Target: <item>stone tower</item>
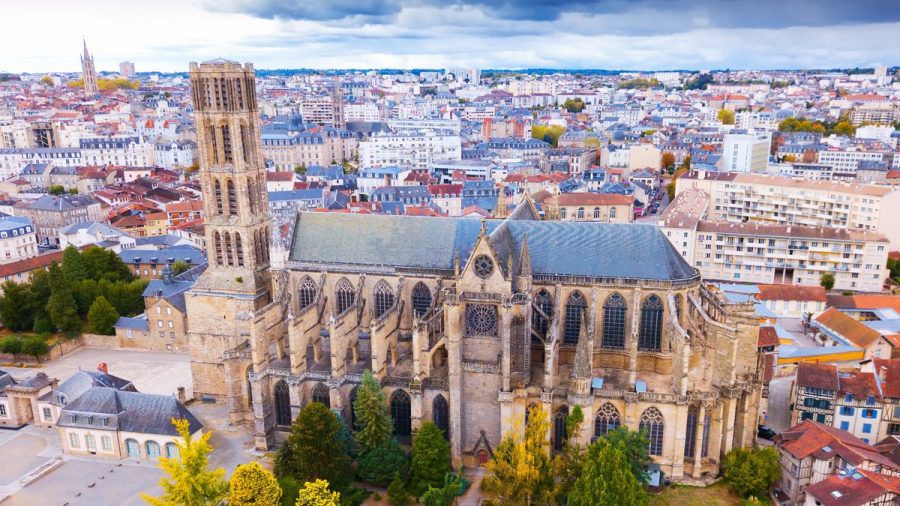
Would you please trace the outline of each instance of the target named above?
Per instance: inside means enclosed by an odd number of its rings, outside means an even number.
[[[217,59],[200,64],[190,63],[190,72],[197,143],[200,148],[200,181],[204,199],[205,235],[209,266],[187,295],[193,385],[195,397],[209,397],[228,402],[233,421],[252,420],[248,374],[252,371],[251,364],[264,359],[251,353],[255,317],[271,304],[273,291],[270,270],[269,238],[271,234],[263,161],[259,147],[259,123],[255,90],[255,75],[252,65]]]
[[[86,96],[91,97],[95,95],[99,92],[98,79],[93,59],[87,48],[85,39],[83,41],[83,53],[81,60],[83,72],[82,76],[85,94]]]
[[[332,97],[333,109],[333,126],[336,128],[345,128],[346,126],[344,118],[344,101],[340,78],[335,75],[333,83],[333,93]]]

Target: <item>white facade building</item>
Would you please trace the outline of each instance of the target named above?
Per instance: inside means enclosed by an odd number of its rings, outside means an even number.
[[[725,136],[722,157],[722,170],[728,172],[760,172],[765,171],[768,161],[771,139],[769,133],[763,134],[729,134]]]

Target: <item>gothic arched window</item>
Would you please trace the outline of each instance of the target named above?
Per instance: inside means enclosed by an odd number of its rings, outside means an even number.
[[[317,287],[314,281],[309,276],[305,276],[300,285],[298,292],[298,300],[299,308],[302,309],[309,307],[314,303],[317,291]]]
[[[224,232],[224,247],[226,254],[227,259],[226,264],[233,267],[234,263],[232,245],[231,237],[229,232]]]
[[[660,411],[656,407],[651,407],[644,411],[640,419],[639,430],[646,431],[649,439],[649,455],[661,456],[662,454],[664,427],[664,420]]]
[[[693,406],[689,408],[686,419],[685,441],[684,450],[684,457],[693,458],[694,454],[697,436],[696,432],[699,414],[698,412],[698,408]]]
[[[209,138],[209,142],[210,160],[211,165],[219,165],[219,155],[217,134],[217,130],[211,123],[207,123],[207,130]]]
[[[375,315],[376,318],[380,317],[388,311],[394,305],[394,294],[389,284],[383,280],[380,280],[376,285],[374,289]]]
[[[230,133],[230,129],[228,125],[223,125],[221,129],[222,133],[223,141],[223,158],[225,163],[229,164],[233,163],[232,140]]]
[[[422,282],[418,282],[414,287],[412,293],[412,303],[414,315],[421,318],[430,308],[432,304],[432,297],[431,292],[427,286]]]
[[[610,432],[618,428],[621,424],[621,418],[620,414],[613,404],[606,402],[599,409],[595,418],[594,431],[595,438],[604,436]]]
[[[229,215],[233,216],[237,216],[236,193],[234,184],[231,179],[228,179],[226,185],[227,190],[228,206],[228,211]]]
[[[312,402],[318,402],[330,408],[330,395],[328,387],[323,384],[324,383],[319,382],[314,386],[312,394]]]
[[[394,422],[394,434],[397,436],[409,436],[411,433],[411,403],[409,394],[402,389],[398,389],[393,392],[390,399],[391,415]]]
[[[602,346],[606,348],[615,348],[619,349],[624,348],[625,340],[625,321],[627,310],[627,305],[625,299],[618,293],[613,293],[606,301],[604,305],[604,314],[603,327]]]
[[[242,246],[242,242],[240,233],[235,233],[234,237],[235,241],[235,246],[237,266],[244,266],[244,258]]]
[[[214,182],[214,197],[216,210],[216,214],[220,215],[223,214],[223,209],[222,190],[220,181],[217,178]]]
[[[564,325],[564,344],[577,344],[579,338],[582,316],[584,312],[586,305],[584,297],[579,291],[575,291],[569,297],[566,303]]]
[[[355,301],[355,292],[350,282],[346,278],[342,278],[338,283],[336,287],[336,293],[337,313],[342,314],[349,308],[352,306]]]
[[[217,230],[214,233],[214,238],[216,257],[216,264],[220,266],[224,265],[223,264],[223,258],[222,239],[220,234]]]
[[[243,160],[245,164],[249,164],[251,161],[250,150],[251,152],[250,137],[248,133],[248,129],[243,123],[240,127]]]
[[[704,458],[708,456],[710,438],[711,424],[711,416],[708,409],[704,417],[704,422],[701,443],[701,457]]]
[[[656,295],[652,295],[644,301],[641,310],[641,318],[639,340],[639,350],[656,351],[661,351],[662,318],[663,312],[663,306],[661,300]]]
[[[256,186],[254,180],[249,177],[246,181],[247,185],[247,189],[249,209],[251,213],[255,212],[257,211],[256,200]]]
[[[444,434],[445,438],[449,440],[450,436],[449,415],[449,405],[445,398],[440,393],[433,399],[432,412],[433,421],[438,428],[441,429]]]
[[[292,422],[289,388],[287,384],[284,380],[281,380],[276,383],[274,390],[274,404],[276,415],[276,424],[283,426],[289,426]]]
[[[599,207],[595,207],[593,211],[593,217],[595,220],[599,220],[601,215],[601,212]]]
[[[553,449],[556,451],[561,451],[564,447],[564,445],[568,438],[565,421],[568,416],[569,411],[567,406],[562,406],[555,412],[553,424]]]
[[[542,316],[537,310],[532,310],[532,327],[534,331],[545,339],[549,329],[550,319],[552,316],[552,298],[547,290],[542,289],[534,296],[533,305],[544,313]],[[539,342],[537,337],[532,336],[532,342]]]

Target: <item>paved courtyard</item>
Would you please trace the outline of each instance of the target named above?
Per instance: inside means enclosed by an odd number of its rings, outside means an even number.
[[[141,492],[156,495],[161,492],[158,482],[162,474],[155,461],[133,459],[115,460],[101,458],[61,455],[58,430],[29,425],[17,431],[0,430],[0,500],[4,506],[69,505],[111,506],[145,504],[140,498]],[[98,362],[107,362],[110,373],[133,381],[141,392],[170,395],[175,393],[178,386],[190,387],[189,355],[181,354],[85,348],[60,359],[44,364],[39,368],[4,368],[16,377],[26,377],[39,370],[63,380],[80,368],[94,370]],[[237,465],[258,458],[251,454],[253,439],[248,428],[232,426],[229,422],[226,406],[192,402],[187,407],[204,423],[204,432],[213,432],[210,441],[214,449],[210,459],[210,468],[224,467],[229,476]],[[51,459],[62,456],[63,464],[25,487],[19,485],[20,478]],[[6,501],[1,500],[6,494],[12,494]],[[266,461],[263,466],[271,467]]]
[[[63,381],[80,369],[94,371],[100,362],[106,362],[111,374],[131,380],[139,391],[147,393],[170,395],[176,394],[178,386],[184,386],[189,399],[191,395],[190,355],[185,353],[159,352],[107,349],[98,348],[82,348],[61,358],[43,364],[39,367],[20,368],[12,367],[1,367],[15,378],[27,377],[39,371]]]

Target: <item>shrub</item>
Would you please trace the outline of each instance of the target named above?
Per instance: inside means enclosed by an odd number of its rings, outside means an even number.
[[[38,359],[49,352],[49,347],[45,340],[40,336],[26,336],[22,341],[22,352]]]
[[[371,484],[384,486],[388,484],[397,473],[404,477],[408,470],[408,458],[396,439],[391,438],[382,444],[362,454],[358,461],[359,468],[358,472],[360,480]]]
[[[0,353],[4,353],[14,355],[21,353],[23,347],[21,338],[17,336],[5,336],[0,342]]]
[[[739,494],[744,497],[767,497],[770,490],[780,477],[780,467],[777,451],[772,448],[765,448],[754,450],[738,448],[728,453],[725,457],[722,465],[724,477]]]
[[[395,473],[394,478],[391,482],[387,490],[388,501],[393,506],[407,506],[410,502],[411,499],[409,493],[404,486],[404,484],[400,477],[399,473]]]
[[[412,449],[412,478],[409,490],[416,496],[421,496],[430,486],[439,487],[443,484],[445,475],[451,470],[450,459],[450,447],[444,436],[443,432],[432,421],[425,421],[415,436]]]

